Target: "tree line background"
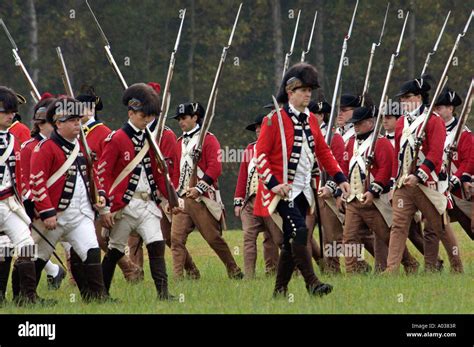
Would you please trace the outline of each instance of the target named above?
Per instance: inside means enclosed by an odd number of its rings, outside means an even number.
[[[296,63],[307,44],[315,10],[318,17],[311,50],[305,60],[315,65],[320,72],[323,95],[331,101],[342,44],[352,16],[355,0],[253,0],[244,3],[232,46],[228,54],[220,84],[215,118],[211,130],[218,138],[222,146],[234,149],[245,148],[248,143],[255,140],[255,135],[244,128],[258,114],[267,112],[261,107],[270,102],[280,82],[285,53],[289,50],[298,10],[302,10],[299,28],[291,63]],[[227,42],[240,0],[119,0],[113,1],[89,0],[109,40],[115,59],[128,83],[156,81],[164,85],[171,51],[174,45],[180,22],[180,10],[187,10],[171,88],[172,95],[169,116],[173,115],[177,104],[188,101],[198,101],[206,106],[222,48]],[[84,1],[80,0],[15,0],[0,2],[0,16],[6,23],[19,48],[19,53],[40,92],[64,93],[55,47],[61,47],[74,89],[78,91],[82,84],[93,85],[105,104],[100,118],[112,129],[118,129],[126,119],[126,108],[121,103],[122,87],[107,60],[103,48],[104,44]],[[432,49],[448,10],[452,11],[445,33],[427,71],[436,79],[440,76],[458,33],[462,30],[473,7],[471,1],[400,0],[391,2],[382,44],[376,51],[372,68],[370,94],[378,103],[391,54],[395,50],[406,11],[410,14],[400,56],[396,62],[388,95],[393,96],[404,81],[420,75],[427,53]],[[371,46],[379,37],[387,2],[361,0],[347,52],[348,62],[342,73],[342,91],[356,93],[362,91]],[[474,23],[462,41],[455,56],[457,65],[451,68],[448,84],[464,98],[472,76]],[[0,85],[6,85],[29,97],[28,85],[13,61],[10,44],[4,34],[0,32]],[[229,227],[240,227],[239,221],[233,217],[232,201],[239,165],[235,163],[224,163],[224,171],[220,181],[223,198],[226,205]],[[20,111],[26,124],[30,122],[33,103],[30,97],[28,103]],[[171,119],[166,123],[179,135],[180,131],[175,121]]]

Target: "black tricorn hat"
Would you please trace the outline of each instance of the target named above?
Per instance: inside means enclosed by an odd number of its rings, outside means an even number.
[[[257,125],[261,125],[263,121],[266,116],[265,114],[260,114],[255,118],[254,122],[248,125],[245,129],[251,131],[256,131],[256,127]]]
[[[362,97],[357,95],[349,94],[342,94],[340,98],[340,107],[355,107],[353,108],[361,107],[362,99]]]
[[[305,63],[297,63],[290,68],[286,73],[282,81],[277,97],[277,101],[284,104],[288,102],[288,97],[287,90],[295,90],[299,88],[308,87],[315,89],[319,87],[318,77],[318,73],[315,67],[309,64]]]
[[[198,102],[195,102],[191,103],[183,103],[178,105],[177,107],[175,116],[172,118],[176,119],[181,116],[185,115],[189,115],[192,116],[197,115],[199,119],[203,119],[205,115],[205,110],[203,106]]]
[[[462,100],[456,92],[448,87],[445,87],[440,94],[435,104],[435,106],[440,106],[442,105],[447,106],[451,106],[455,107],[460,105],[462,104]]]
[[[403,83],[401,87],[399,92],[394,96],[396,97],[401,97],[408,94],[421,95],[425,95],[431,88],[431,87],[426,78],[419,78],[411,80],[410,80]]]
[[[353,113],[352,118],[347,121],[347,123],[356,123],[366,119],[369,119],[377,116],[378,115],[378,111],[376,107],[372,106],[373,107],[359,107],[355,109]]]
[[[308,109],[313,113],[323,114],[327,114],[331,112],[331,107],[328,102],[324,101],[317,102],[315,101],[310,101],[309,106],[308,104]]]
[[[76,98],[78,101],[83,102],[91,103],[95,104],[95,111],[99,111],[103,109],[103,103],[101,98],[97,95],[93,86],[86,85],[82,85],[84,86],[81,86],[80,93]]]
[[[0,86],[0,112],[17,112],[18,110],[18,101],[17,94],[11,89],[5,86]]]

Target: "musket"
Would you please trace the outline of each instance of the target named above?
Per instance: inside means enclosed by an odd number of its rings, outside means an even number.
[[[171,95],[170,92],[170,86],[173,75],[176,58],[176,54],[180,41],[181,34],[186,13],[186,9],[183,10],[182,16],[180,25],[174,48],[171,54],[166,80],[163,92],[163,98],[161,108],[161,112],[160,116],[157,121],[157,126],[154,132],[157,143],[161,143],[160,142],[165,125],[169,109]]]
[[[82,121],[80,121],[80,127],[79,140],[84,149],[84,156],[86,161],[89,184],[90,196],[93,204],[97,204],[99,201],[98,187],[96,186],[95,179],[93,161],[90,149],[87,142],[85,134],[83,128]],[[67,94],[69,97],[74,98],[74,94],[67,69],[60,47],[57,47],[56,50],[60,63],[62,80]]]
[[[447,165],[446,165],[449,177],[451,174],[451,164],[454,158],[452,157],[457,150],[460,138],[470,113],[473,99],[473,95],[474,79],[472,79],[466,96],[464,104],[458,119],[458,124],[455,135],[452,141],[447,149]]]
[[[23,63],[21,58],[18,52],[18,48],[3,20],[0,17],[0,25],[3,27],[4,31],[12,45],[12,51],[15,62],[15,65],[19,67],[27,82],[30,87],[30,93],[35,103],[36,103],[42,98],[34,82]]]
[[[431,52],[428,53],[422,70],[420,77],[423,77],[430,62],[431,58],[436,52],[442,36],[445,30],[451,11],[449,11],[446,17],[443,25],[437,39],[433,48]]]
[[[104,43],[104,47],[106,54],[108,60],[119,80],[124,90],[128,88],[128,86],[111,52],[111,47],[109,42],[100,24],[87,0],[85,0],[86,4],[90,11],[93,17],[97,27],[103,39]]]
[[[214,112],[211,110],[215,109],[215,102],[218,85],[222,71],[223,65],[226,59],[227,53],[232,43],[233,38],[240,14],[243,3],[241,3],[239,7],[229,39],[227,45],[223,47],[221,56],[214,80],[209,99],[207,105],[204,118],[199,136],[198,142],[194,151],[193,158],[194,163],[193,170],[190,182],[190,187],[194,187],[197,183],[197,164],[199,161],[201,156],[204,140],[206,135],[209,130],[211,124],[214,117]]]
[[[318,13],[318,11],[315,11],[315,13],[309,39],[308,42],[307,49],[305,50],[303,49],[301,56],[301,62],[305,62],[305,56],[310,52],[312,41],[313,36],[316,22]]]
[[[368,93],[370,81],[370,76],[373,59],[375,52],[376,48],[380,46],[381,44],[384,33],[385,26],[389,9],[390,3],[388,3],[387,6],[383,23],[378,43],[372,43],[367,70],[363,89],[362,96],[361,106],[365,106],[365,98],[367,93]]]
[[[416,166],[418,159],[419,152],[425,137],[425,133],[426,127],[431,116],[436,102],[442,90],[446,84],[448,79],[448,72],[451,66],[452,61],[455,53],[459,45],[460,41],[465,35],[469,27],[471,21],[474,15],[474,10],[472,10],[464,28],[462,32],[458,34],[456,40],[449,56],[446,64],[434,94],[430,105],[427,112],[423,112],[426,116],[419,133],[415,141],[414,152],[413,160],[411,166],[410,171],[413,175],[416,170]]]
[[[301,11],[302,10],[299,10],[295,27],[294,31],[291,45],[290,50],[285,56],[284,67],[283,66],[282,79],[283,79],[289,67],[290,58],[293,53],[294,46],[298,29],[299,22]]]
[[[391,57],[380,101],[378,111],[379,112],[377,117],[369,147],[366,158],[366,171],[365,186],[367,191],[370,184],[370,173],[371,167],[373,163],[375,155],[375,146],[378,136],[380,127],[384,116],[384,112],[387,105],[386,106],[388,88],[391,78],[395,60],[399,55],[409,14],[409,12],[407,12],[400,36],[398,44],[395,52],[391,56]]]
[[[347,49],[348,42],[351,36],[356,14],[358,6],[359,0],[357,0],[353,13],[352,18],[348,32],[344,39],[338,69],[334,90],[331,105],[331,109],[329,122],[327,132],[325,138],[326,143],[330,146],[331,141],[333,133],[332,129],[336,116],[336,101],[338,96],[339,86],[341,78],[343,65],[344,60]]]
[[[156,142],[156,135],[152,136],[147,136],[149,144],[153,151],[159,167],[160,167],[164,175],[166,188],[169,196],[169,203],[171,208],[179,206],[176,192],[170,178],[169,174],[169,170],[166,161],[164,157],[159,149],[159,146]],[[109,61],[112,66],[115,73],[118,77],[124,90],[128,88],[128,86],[124,78],[111,53],[110,49],[110,45],[98,21],[87,0],[85,1],[94,19],[103,39],[104,39],[105,45],[104,47]],[[148,126],[145,131],[147,135],[149,131]],[[175,50],[177,49],[177,45],[175,43]],[[181,26],[180,31],[181,33]],[[179,36],[178,41],[179,43]]]

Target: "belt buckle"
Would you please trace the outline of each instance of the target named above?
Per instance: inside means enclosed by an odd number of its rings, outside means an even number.
[[[140,193],[142,200],[147,201],[149,200],[149,194],[145,192],[142,192]]]

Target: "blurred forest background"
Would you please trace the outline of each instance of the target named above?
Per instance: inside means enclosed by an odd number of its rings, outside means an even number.
[[[331,100],[343,40],[349,26],[356,0],[253,0],[244,3],[232,46],[227,57],[220,85],[215,118],[211,131],[216,134],[223,148],[240,149],[254,139],[254,134],[244,129],[271,99],[280,81],[285,54],[289,50],[298,10],[302,10],[298,33],[291,63],[296,63],[308,41],[315,11],[318,17],[311,50],[305,60],[315,65],[321,74],[322,90],[327,99]],[[128,83],[156,81],[164,85],[170,56],[180,23],[180,10],[187,10],[171,88],[172,97],[169,115],[173,114],[178,103],[194,100],[206,105],[222,49],[227,42],[240,0],[89,0],[110,42],[115,59]],[[19,53],[40,92],[64,93],[55,47],[61,46],[74,89],[78,90],[83,83],[93,85],[105,104],[100,118],[112,129],[118,129],[126,119],[126,108],[121,103],[122,88],[106,58],[102,39],[83,0],[3,0],[0,4],[0,16],[6,23],[19,48]],[[395,95],[401,83],[420,74],[427,53],[432,49],[448,11],[452,11],[445,33],[427,71],[436,79],[440,76],[457,35],[463,28],[474,5],[474,1],[399,0],[392,1],[381,46],[376,50],[372,69],[370,93],[378,103],[391,54],[395,50],[406,11],[410,14],[400,56],[395,65],[388,95]],[[379,37],[387,2],[361,0],[347,52],[348,64],[343,68],[342,91],[356,93],[362,91],[371,46]],[[464,98],[473,74],[473,54],[474,22],[462,41],[455,56],[456,65],[451,68],[448,84]],[[25,95],[29,95],[28,85],[13,61],[10,44],[5,35],[0,33],[0,85],[6,85]],[[232,199],[240,163],[226,162],[220,184],[227,209],[228,227],[240,227],[240,222],[233,217]],[[25,123],[29,125],[33,103],[30,97],[29,103],[20,110]],[[176,122],[171,119],[166,123],[180,135]]]

